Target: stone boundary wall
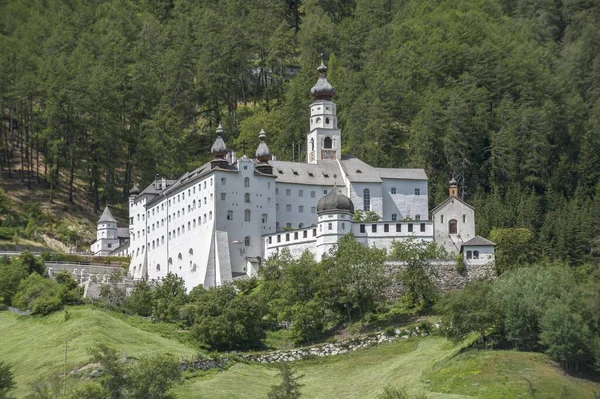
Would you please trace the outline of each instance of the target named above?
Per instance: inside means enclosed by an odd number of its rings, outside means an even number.
[[[463,270],[459,272],[456,260],[434,260],[429,262],[428,274],[441,292],[463,289],[467,283],[475,280],[486,279],[495,279],[497,275],[494,262],[483,264],[464,264]],[[404,290],[402,284],[398,279],[399,275],[407,268],[407,262],[403,261],[387,261],[386,266],[387,272],[393,281],[386,296],[390,299],[397,299],[401,297]]]
[[[213,359],[201,359],[189,361],[185,361],[181,363],[181,370],[193,369],[206,370],[217,368],[223,368],[232,361],[238,360],[266,364],[280,362],[290,362],[318,357],[334,356],[379,345],[399,339],[406,339],[417,336],[428,336],[433,331],[439,329],[439,324],[434,324],[429,331],[421,331],[418,326],[413,328],[407,329],[398,328],[388,334],[381,332],[363,336],[336,343],[321,344],[288,350],[275,351],[266,353],[249,354],[247,353],[234,356],[225,356]]]
[[[56,274],[61,271],[65,270],[72,274],[75,279],[80,283],[90,280],[94,282],[108,282],[112,274],[117,272],[123,274],[127,273],[123,268],[116,266],[111,266],[96,264],[75,263],[63,262],[46,262],[45,265],[48,271],[48,275],[52,278]]]

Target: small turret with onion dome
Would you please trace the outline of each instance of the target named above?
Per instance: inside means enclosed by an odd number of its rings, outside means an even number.
[[[217,136],[211,148],[211,152],[215,158],[211,163],[212,168],[219,166],[220,167],[224,167],[228,165],[228,162],[225,158],[228,152],[227,147],[222,137],[224,130],[220,122],[216,130]]]
[[[311,94],[315,99],[326,100],[330,100],[335,95],[336,91],[334,87],[328,82],[327,77],[327,67],[324,63],[323,59],[321,59],[321,63],[317,70],[319,73],[319,77],[316,84],[311,88]],[[323,57],[322,53],[320,57]]]
[[[449,183],[449,196],[458,198],[458,186],[457,182],[454,177],[454,175],[453,175]]]
[[[257,163],[256,170],[262,173],[268,174],[272,174],[272,168],[268,162],[272,159],[272,155],[266,143],[266,134],[262,127],[258,137],[260,142],[257,148],[255,155]]]
[[[129,191],[129,195],[132,196],[136,196],[140,194],[140,190],[138,186],[135,183],[132,188]]]

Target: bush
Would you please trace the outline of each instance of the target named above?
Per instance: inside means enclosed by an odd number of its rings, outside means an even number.
[[[16,230],[15,228],[7,227],[0,227],[0,239],[5,240],[12,240],[13,236],[16,234]]]
[[[58,284],[51,280],[43,277],[36,273],[33,273],[19,284],[19,287],[13,299],[13,304],[17,307],[22,310],[28,309],[32,311],[32,314],[40,314],[45,315],[55,310],[60,309],[62,304],[59,297],[60,288]]]
[[[237,293],[233,285],[224,285],[206,290],[201,286],[196,287],[190,294],[195,310],[193,317],[192,335],[200,342],[218,350],[231,350],[257,348],[262,346],[261,339],[265,337],[265,333],[262,319],[266,312],[266,307],[259,298],[241,293]]]
[[[56,296],[45,295],[35,299],[32,304],[31,308],[32,314],[38,314],[44,316],[49,314],[62,308],[62,303],[60,299]]]
[[[0,361],[0,398],[8,398],[8,393],[15,385],[12,371],[10,366]]]
[[[130,295],[126,300],[126,306],[128,310],[135,314],[146,317],[151,315],[154,304],[154,297],[152,287],[144,280],[136,282],[133,290]]]
[[[26,268],[16,262],[12,262],[8,264],[0,263],[0,295],[3,299],[3,303],[8,306],[12,305],[13,298],[17,291],[21,281],[28,277],[28,273]]]

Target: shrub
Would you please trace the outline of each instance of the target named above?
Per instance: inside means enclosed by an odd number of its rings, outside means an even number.
[[[62,308],[62,303],[60,299],[56,296],[43,295],[37,298],[33,301],[31,308],[32,314],[38,314],[44,316]]]
[[[31,273],[26,279],[22,280],[13,299],[13,304],[21,310],[30,309],[33,314],[40,314],[45,315],[55,310],[60,309],[62,304],[59,297],[60,288],[58,284],[51,280],[43,277],[36,273]]]
[[[11,240],[16,233],[16,229],[15,228],[7,227],[0,227],[0,239],[5,240]]]

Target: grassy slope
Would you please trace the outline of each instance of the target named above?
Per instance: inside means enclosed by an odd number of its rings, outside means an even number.
[[[123,320],[103,311],[89,307],[70,308],[71,318],[66,322],[62,311],[45,318],[31,317],[20,317],[8,312],[0,312],[0,359],[12,365],[18,389],[12,392],[14,397],[22,397],[27,390],[29,384],[57,373],[63,373],[65,339],[69,340],[69,348],[67,369],[71,370],[76,367],[86,364],[89,358],[86,352],[87,348],[103,343],[115,348],[130,357],[136,357],[161,353],[168,353],[178,357],[193,356],[198,352],[191,347],[175,340],[162,337],[161,334],[151,332],[135,327]]]
[[[409,393],[425,392],[428,398],[530,398],[528,384],[521,376],[526,375],[532,382],[536,390],[535,398],[558,398],[563,390],[572,398],[594,398],[594,389],[600,391],[594,384],[566,376],[553,366],[544,355],[509,351],[472,351],[452,357],[458,351],[441,338],[429,337],[397,342],[370,349],[330,358],[321,358],[296,363],[298,374],[304,374],[302,392],[306,398],[375,398],[387,384],[405,388]],[[272,366],[249,364],[238,364],[226,371],[192,374],[186,382],[175,390],[178,397],[210,398],[265,398],[270,386],[278,382],[276,369]]]

